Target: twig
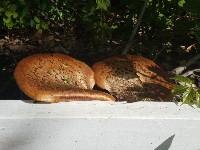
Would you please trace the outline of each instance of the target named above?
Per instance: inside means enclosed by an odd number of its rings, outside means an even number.
[[[127,54],[130,48],[133,43],[133,40],[135,36],[139,26],[140,26],[144,13],[146,9],[147,3],[148,0],[144,0],[144,4],[138,19],[138,21],[134,28],[133,29],[133,30],[130,37],[128,42],[122,53],[122,55],[123,55]]]
[[[183,74],[182,75],[182,76],[187,77],[193,74],[195,73],[193,72],[200,72],[200,69],[196,69],[188,71]]]
[[[172,73],[178,75],[182,74],[187,68],[193,64],[198,60],[200,59],[200,54],[197,55],[189,60],[184,66],[180,66],[172,70]]]

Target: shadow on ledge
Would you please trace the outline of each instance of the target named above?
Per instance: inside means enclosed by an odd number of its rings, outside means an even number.
[[[156,148],[153,150],[169,150],[170,147],[175,136],[175,134],[171,136],[163,142]]]

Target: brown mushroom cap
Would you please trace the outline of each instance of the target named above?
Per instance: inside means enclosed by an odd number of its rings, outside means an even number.
[[[54,54],[36,54],[25,58],[20,61],[17,65],[14,72],[14,76],[19,87],[25,94],[35,100],[49,102],[68,101],[69,99],[73,99],[77,100],[83,98],[87,98],[91,97],[94,99],[96,97],[88,95],[95,95],[92,89],[95,83],[94,74],[91,68],[84,63],[66,55],[56,53]],[[113,97],[108,94],[101,92],[97,92],[96,91],[97,95],[105,96],[103,100],[112,99],[113,101]]]
[[[166,73],[156,64],[151,60],[141,56],[127,55],[125,56],[115,56],[96,63],[92,66],[95,76],[95,82],[100,88],[108,90],[110,93],[118,98],[118,100],[126,100],[130,102],[141,100],[147,98],[158,100],[168,100],[170,96],[170,92],[173,87],[173,85],[169,80]]]

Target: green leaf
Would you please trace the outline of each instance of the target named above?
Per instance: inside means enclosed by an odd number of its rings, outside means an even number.
[[[178,95],[182,94],[186,91],[188,87],[180,85],[176,85],[172,91],[172,92],[174,95]]]
[[[40,24],[36,24],[36,29],[39,30],[40,28]]]
[[[194,81],[187,77],[182,76],[180,75],[176,75],[176,76],[171,79],[173,79],[179,82],[182,82],[190,84],[194,84]]]
[[[113,29],[113,30],[118,28],[118,25],[113,25],[112,24],[111,29]]]
[[[158,17],[159,15],[159,18],[165,17],[163,16],[165,15],[159,12]]]
[[[11,11],[6,11],[5,14],[7,17],[11,17],[12,13]]]
[[[184,1],[186,0],[179,0],[178,5],[181,7],[183,7],[186,2]]]
[[[183,94],[183,98],[182,103],[188,104],[191,105],[193,100],[193,95],[194,97],[193,93],[192,88],[190,88],[186,90]]]
[[[47,30],[48,28],[48,22],[41,22],[41,25],[42,29]]]
[[[36,16],[34,16],[34,20],[36,23],[40,23],[40,19]]]
[[[14,25],[14,24],[11,18],[3,18],[4,23],[7,28],[11,29]]]
[[[18,17],[18,13],[17,12],[13,12],[12,14],[13,18],[17,18]]]
[[[110,6],[110,0],[96,0],[97,8],[95,9],[99,9],[107,11],[109,6]]]
[[[200,95],[199,91],[196,91],[196,95],[195,96],[196,100],[196,104],[199,108],[200,106]]]

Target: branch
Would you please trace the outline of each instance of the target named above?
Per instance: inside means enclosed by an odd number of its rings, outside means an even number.
[[[186,69],[200,59],[200,54],[199,54],[195,56],[188,61],[184,66],[180,66],[172,70],[172,73],[178,75],[182,74]]]
[[[188,71],[183,74],[182,75],[182,76],[187,77],[193,74],[195,73],[193,72],[200,72],[200,69],[196,69]]]
[[[139,17],[138,21],[133,30],[130,37],[128,42],[122,53],[122,55],[123,55],[127,54],[130,48],[133,43],[133,40],[135,36],[139,26],[140,26],[144,13],[146,9],[147,3],[148,0],[144,0],[144,4],[140,14]]]

